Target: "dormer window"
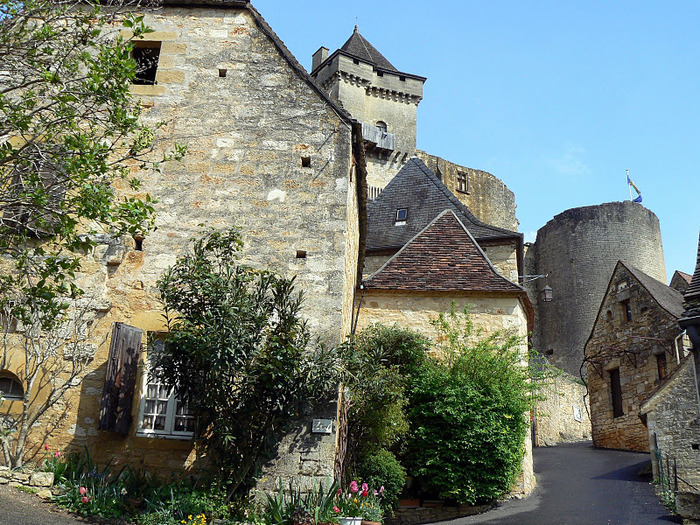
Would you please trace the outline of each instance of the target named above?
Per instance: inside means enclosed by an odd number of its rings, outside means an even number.
[[[407,213],[407,209],[401,208],[403,209],[398,209],[396,212],[396,218],[395,225],[405,225],[406,223]]]
[[[386,122],[382,121],[377,121],[376,126],[378,129],[384,133],[387,133],[388,129]]]

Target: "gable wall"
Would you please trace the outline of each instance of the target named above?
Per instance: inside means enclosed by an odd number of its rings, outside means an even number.
[[[145,121],[165,123],[158,135],[157,152],[171,148],[175,141],[189,146],[183,162],[165,164],[161,173],[136,174],[143,180],[140,196],[148,193],[157,199],[156,230],[143,241],[143,251],[135,251],[132,239],[123,240],[114,250],[104,245],[86,260],[84,279],[89,279],[88,292],[108,303],[95,338],[98,349],[86,380],[67,400],[64,413],[46,417],[58,426],[46,425],[35,433],[33,444],[37,448],[47,441],[63,450],[92,446],[98,461],[128,462],[161,473],[192,468],[195,455],[190,441],[135,437],[141,383],[139,377],[132,412],[134,420],[128,437],[97,430],[100,401],[104,383],[111,328],[114,322],[124,322],[146,331],[164,330],[162,311],[154,286],[160,276],[187,247],[188,239],[211,227],[218,229],[240,225],[245,244],[241,262],[257,267],[274,269],[288,277],[297,276],[296,287],[306,294],[303,315],[308,318],[312,332],[335,344],[349,331],[357,260],[358,230],[355,176],[351,177],[351,131],[349,125],[295,72],[245,9],[167,9],[147,16],[145,21],[157,31],[146,36],[162,44],[156,86],[132,86],[146,108]],[[314,453],[333,454],[334,440],[313,443]],[[332,460],[313,472],[324,478],[332,474]],[[298,453],[287,461],[300,469],[302,452]],[[301,167],[301,156],[311,157],[311,168]],[[307,251],[306,259],[296,258],[297,249]],[[220,78],[218,69],[227,69],[227,77]]]
[[[624,267],[618,267],[611,282],[611,287],[606,293],[590,339],[585,348],[585,356],[589,360],[587,365],[593,442],[597,447],[639,451],[649,451],[648,432],[639,418],[641,404],[660,382],[657,367],[656,353],[665,352],[667,365],[667,374],[671,373],[677,365],[675,355],[672,351],[674,339],[680,332],[675,318],[660,307],[650,295]],[[623,416],[613,417],[610,370],[619,368],[622,396]],[[624,310],[620,300],[629,300],[632,311],[632,322],[624,321]],[[601,364],[597,368],[593,366],[591,359],[601,360]],[[630,283],[626,289],[618,288],[618,283]],[[630,357],[626,357],[623,350],[630,352]],[[607,320],[607,312],[611,312],[611,319]]]

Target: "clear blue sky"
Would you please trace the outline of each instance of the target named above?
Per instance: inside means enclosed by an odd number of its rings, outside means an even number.
[[[668,278],[677,269],[692,274],[695,266],[700,221],[700,2],[543,1],[401,0],[251,0],[307,71],[313,54],[322,45],[333,51],[344,43],[358,22],[361,33],[399,70],[428,77],[418,115],[418,147],[462,165],[491,172],[515,192],[520,229],[528,240],[534,240],[535,232],[558,213],[569,208],[629,199],[625,168],[642,192],[644,204],[660,218]]]

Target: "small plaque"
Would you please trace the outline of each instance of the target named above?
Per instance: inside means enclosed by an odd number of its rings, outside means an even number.
[[[332,434],[332,427],[333,421],[330,419],[313,419],[312,424],[312,433],[323,434]]]
[[[573,415],[574,419],[578,422],[582,422],[583,419],[582,414],[581,408],[579,406],[573,405]]]

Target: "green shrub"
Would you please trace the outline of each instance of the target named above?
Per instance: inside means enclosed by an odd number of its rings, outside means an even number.
[[[519,338],[502,334],[483,337],[473,329],[466,311],[462,316],[452,312],[449,317],[441,316],[436,323],[443,341],[441,358],[429,361],[420,370],[414,381],[410,395],[410,419],[412,427],[407,456],[411,474],[418,477],[423,488],[436,493],[439,497],[472,504],[495,499],[510,490],[519,472],[524,450],[523,444],[528,426],[525,415],[530,405],[530,386],[526,367],[521,364],[518,349],[522,342]]]
[[[380,449],[367,455],[358,467],[358,476],[371,486],[377,488],[384,486],[382,505],[386,512],[391,512],[396,504],[399,495],[405,483],[406,471],[392,452],[385,449]]]

